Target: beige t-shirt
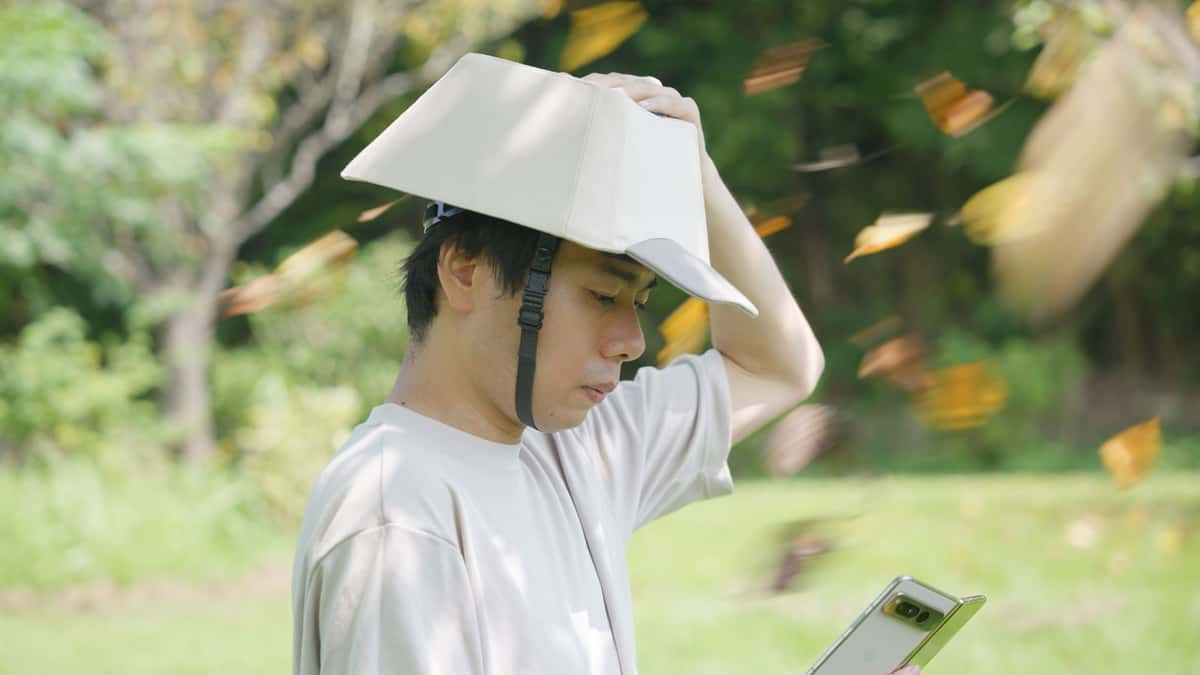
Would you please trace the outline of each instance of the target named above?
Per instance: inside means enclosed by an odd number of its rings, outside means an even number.
[[[642,368],[632,381],[623,382],[575,428],[549,435],[527,428],[518,445],[499,444],[476,437],[394,404],[379,405],[356,430],[316,481],[303,522],[293,568],[294,675],[611,675],[636,673],[633,617],[625,555],[633,530],[692,501],[733,491],[726,461],[731,441],[731,403],[721,354],[713,349],[701,356],[683,356],[664,369]]]

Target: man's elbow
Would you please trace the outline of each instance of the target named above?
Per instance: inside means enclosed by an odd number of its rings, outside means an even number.
[[[802,351],[802,361],[796,375],[792,380],[792,388],[795,398],[794,403],[798,404],[811,397],[816,389],[825,366],[825,357],[819,344],[814,340],[809,348]]]

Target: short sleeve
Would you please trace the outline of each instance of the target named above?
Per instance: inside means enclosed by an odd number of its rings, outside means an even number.
[[[395,525],[383,525],[358,533],[337,545],[314,566],[305,582],[305,598],[295,609],[303,615],[296,620],[294,672],[298,675],[451,675],[483,673],[478,623],[466,571],[458,550],[450,543],[436,536]]]
[[[666,368],[641,367],[633,380],[622,382],[605,401],[593,409],[581,432],[592,435],[587,441],[597,449],[595,456],[616,516],[625,526],[628,533],[691,502],[731,493],[733,488],[727,460],[731,444],[731,402],[723,358],[715,349],[698,356],[688,355],[675,359]]]

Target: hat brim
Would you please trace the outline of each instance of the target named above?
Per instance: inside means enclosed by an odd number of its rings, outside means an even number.
[[[642,241],[627,247],[626,253],[631,257],[688,294],[707,301],[734,305],[751,317],[757,317],[759,313],[755,305],[709,264],[687,251],[685,247],[671,239],[655,238]]]

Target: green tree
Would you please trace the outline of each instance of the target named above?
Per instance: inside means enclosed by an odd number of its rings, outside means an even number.
[[[129,317],[157,330],[157,349],[166,368],[162,391],[164,413],[183,432],[182,453],[187,458],[207,458],[214,449],[210,380],[211,352],[220,291],[226,286],[241,245],[268,226],[312,184],[319,160],[351,135],[385,104],[420,92],[463,53],[494,34],[502,34],[537,8],[532,0],[489,3],[458,0],[337,2],[333,0],[143,3],[116,0],[92,5],[87,14],[61,3],[12,2],[3,6],[0,86],[18,114],[3,122],[4,177],[0,197],[3,227],[18,234],[4,244],[9,282],[40,303],[25,312],[41,311],[55,300],[45,288],[21,276],[35,267],[74,275],[80,286],[102,304],[116,307],[135,306]]]

